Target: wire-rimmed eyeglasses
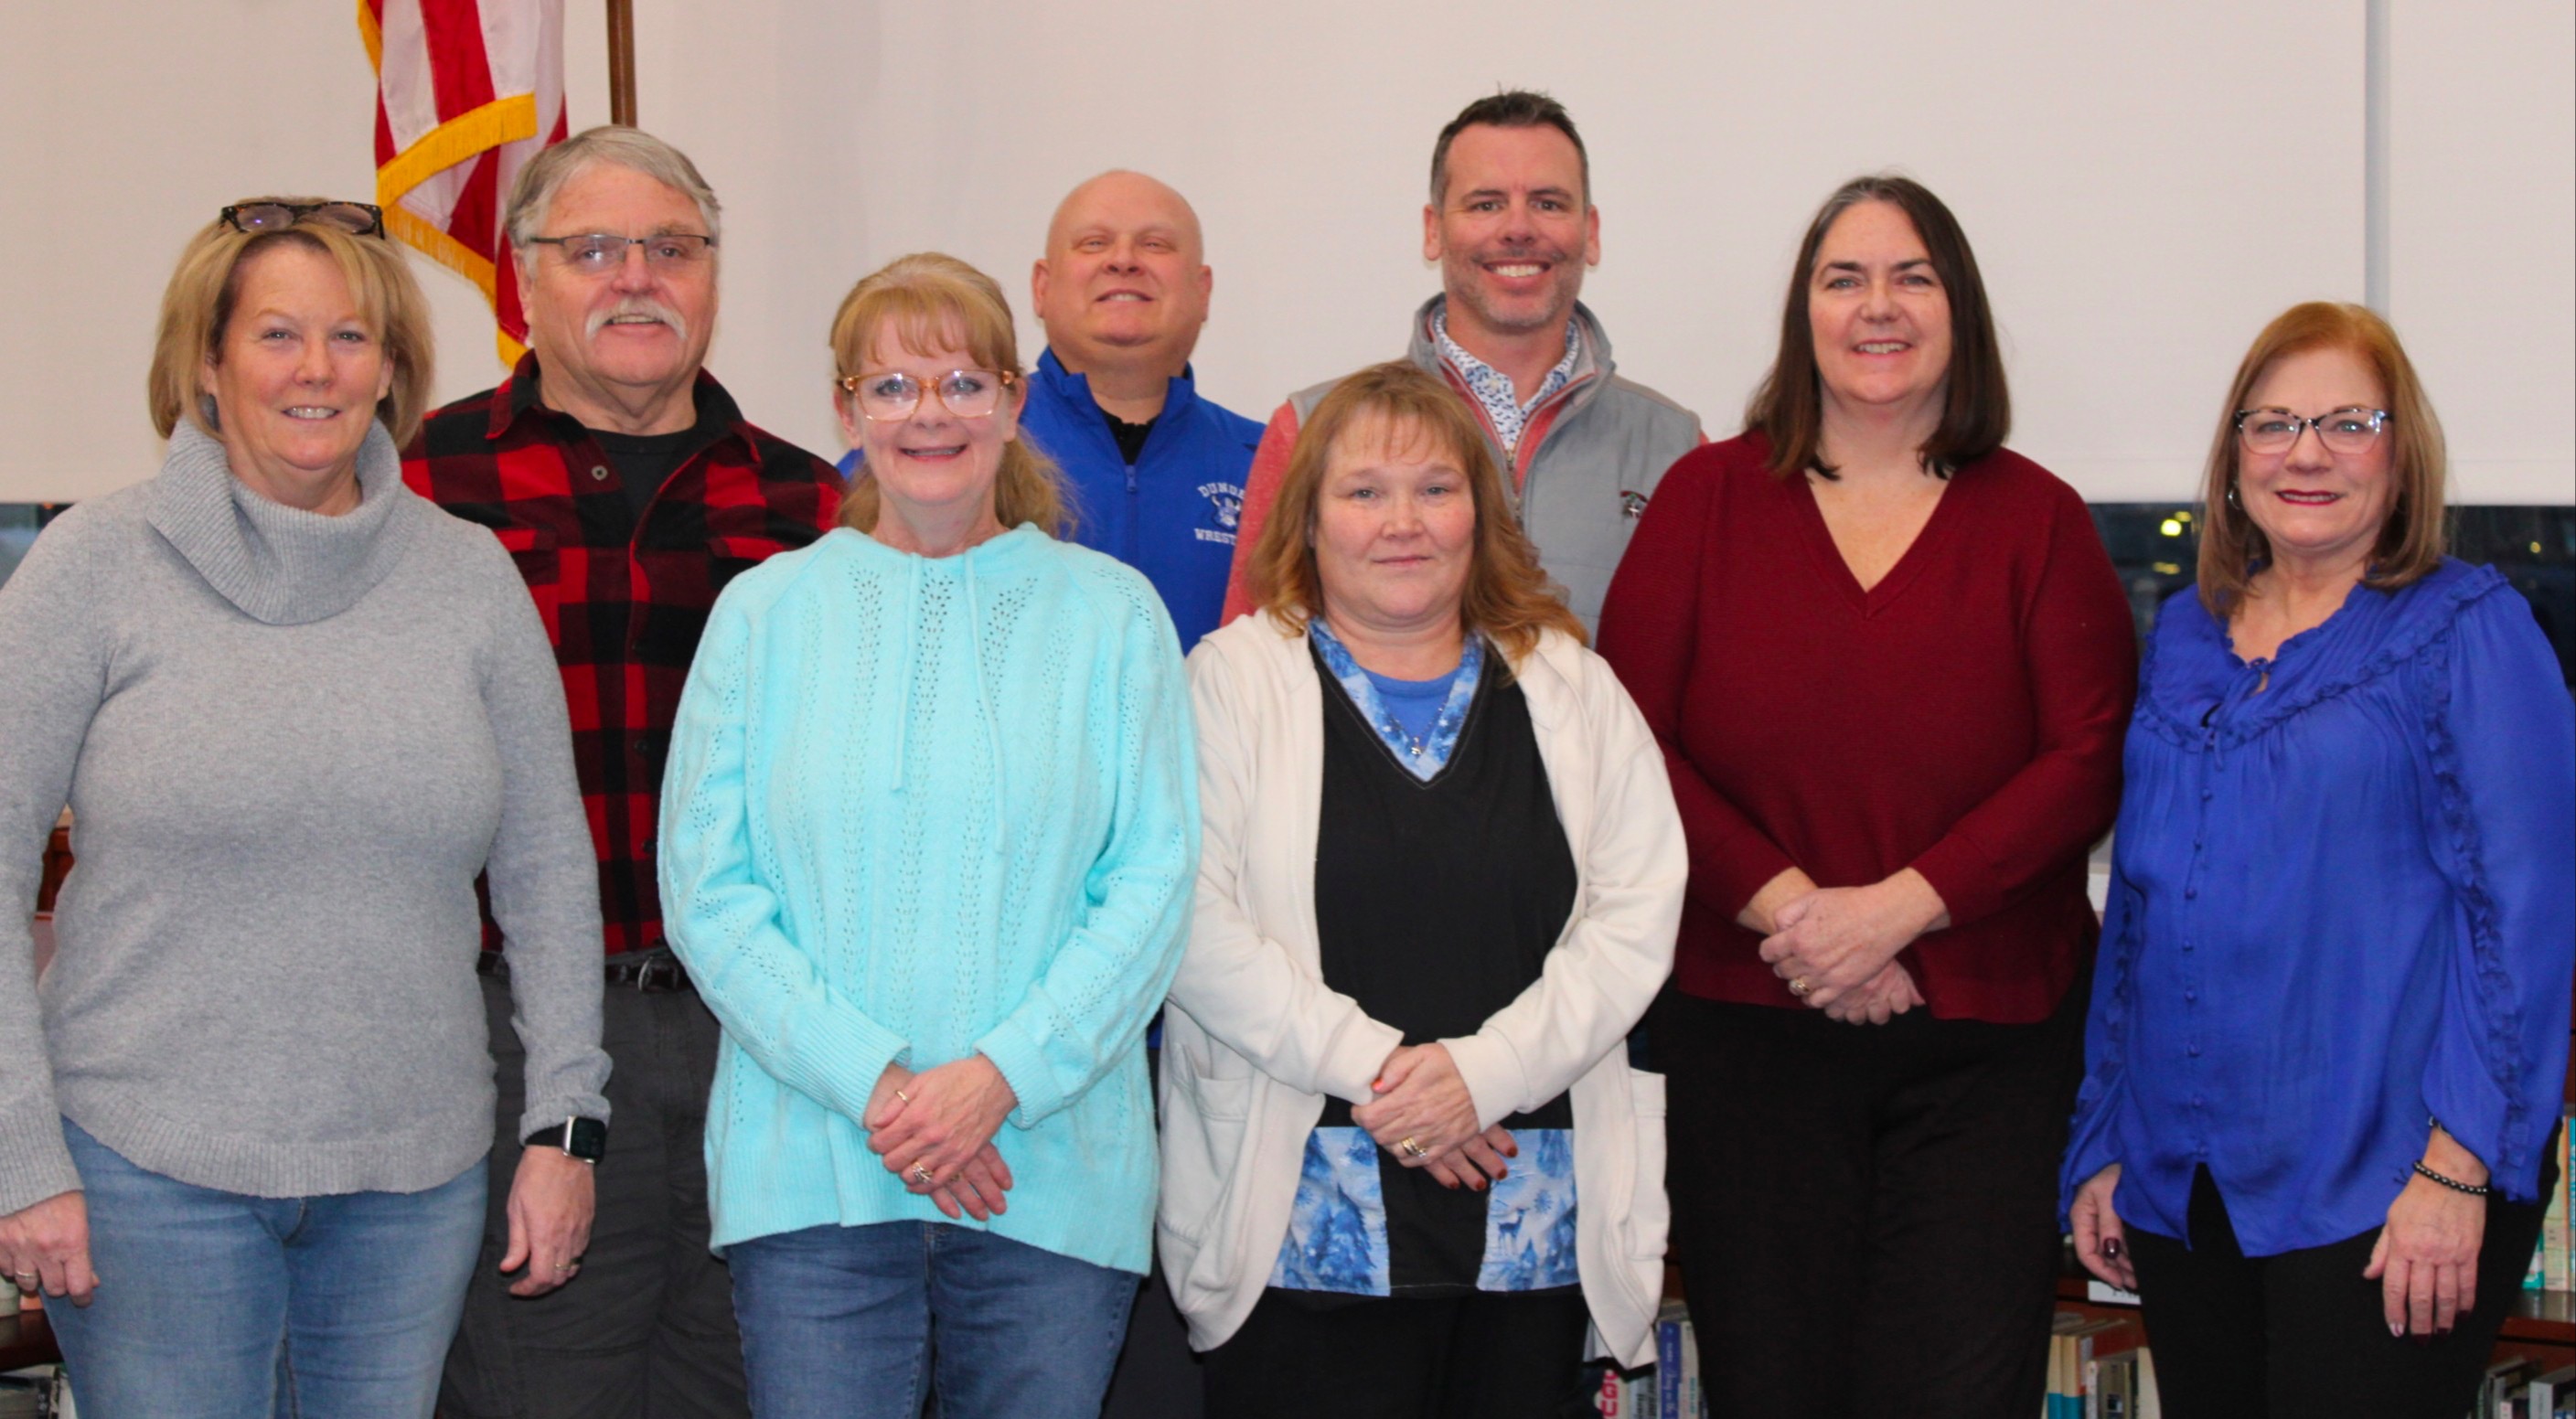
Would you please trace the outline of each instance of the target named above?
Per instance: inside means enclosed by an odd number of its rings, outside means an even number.
[[[2293,448],[2307,430],[2313,428],[2325,448],[2334,453],[2352,455],[2367,452],[2383,434],[2391,418],[2388,411],[2360,406],[2347,406],[2306,418],[2275,407],[2240,410],[2234,420],[2238,436],[2247,452],[2262,454],[2281,453]]]

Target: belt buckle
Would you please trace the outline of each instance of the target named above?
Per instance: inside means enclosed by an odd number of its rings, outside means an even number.
[[[657,990],[676,990],[685,978],[680,964],[675,957],[665,955],[649,958],[636,964],[634,988],[640,993],[651,993]]]

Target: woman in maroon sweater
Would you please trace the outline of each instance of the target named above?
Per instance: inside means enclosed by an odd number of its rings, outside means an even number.
[[[1911,180],[1876,176],[1840,188],[1811,223],[1787,297],[1779,355],[1739,437],[1685,456],[1661,483],[1608,594],[1600,643],[1664,745],[1692,856],[1673,991],[1653,1019],[1653,1043],[1672,1085],[1670,1195],[1712,1412],[1771,1415],[2017,1415],[2041,1408],[2058,1247],[2053,1181],[2078,1073],[2084,974],[2095,936],[2084,857],[2112,820],[2135,674],[2134,634],[2123,595],[2080,497],[2048,472],[2000,447],[2010,416],[2002,365],[1974,255],[1944,204]]]

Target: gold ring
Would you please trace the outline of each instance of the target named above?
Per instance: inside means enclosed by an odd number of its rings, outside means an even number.
[[[933,1184],[934,1176],[924,1163],[916,1162],[911,1173],[924,1185]]]
[[[1805,999],[1811,992],[1811,988],[1805,977],[1801,976],[1790,980],[1786,985],[1789,990],[1796,998]]]
[[[1400,1141],[1399,1147],[1412,1157],[1419,1158],[1427,1156],[1428,1150],[1418,1143],[1415,1137],[1409,1135]]]
[[[908,1095],[902,1089],[898,1088],[894,1092],[899,1101],[908,1104],[911,1102]]]

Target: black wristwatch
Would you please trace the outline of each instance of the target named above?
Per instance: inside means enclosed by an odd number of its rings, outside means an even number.
[[[596,1165],[604,1155],[607,1132],[607,1123],[598,1119],[574,1116],[565,1123],[538,1130],[522,1140],[526,1148],[555,1148],[578,1160]]]

